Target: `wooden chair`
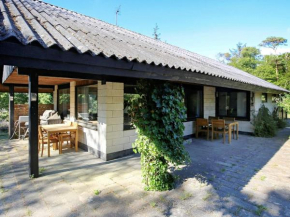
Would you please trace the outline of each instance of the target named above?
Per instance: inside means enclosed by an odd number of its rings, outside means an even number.
[[[68,143],[69,141],[70,145],[70,148],[74,147],[72,145],[72,134],[66,132],[64,133],[59,134],[59,154],[63,154],[62,153],[63,142],[66,141]],[[69,123],[72,127],[73,126],[77,127],[78,125],[78,123],[76,122],[71,122]]]
[[[226,121],[224,122],[235,122],[235,118],[231,117],[224,117],[222,118]],[[235,133],[235,128],[233,125],[232,129],[230,129],[232,133],[234,139]]]
[[[200,132],[205,132],[207,135],[207,141],[209,138],[209,124],[207,119],[199,118],[197,118],[196,121],[196,138],[198,138],[199,131]]]
[[[210,124],[212,120],[218,120],[219,118],[220,117],[210,116],[208,118]]]
[[[41,126],[38,126],[38,154],[40,150],[40,145],[41,147],[41,157],[43,157],[44,144],[48,144],[48,139],[47,134],[46,136],[43,132],[43,130]],[[54,135],[51,135],[50,138],[50,143],[52,143],[58,145],[59,141],[58,136]],[[50,148],[49,146],[48,148]]]
[[[225,134],[228,134],[229,132],[230,131],[226,128],[225,121],[226,120],[212,120],[212,139],[211,139],[213,142],[213,138],[214,134],[221,134],[219,133],[223,134],[223,143],[225,143]],[[229,143],[231,143],[231,139],[229,136]]]

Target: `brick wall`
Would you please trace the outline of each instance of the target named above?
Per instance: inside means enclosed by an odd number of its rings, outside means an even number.
[[[18,120],[19,116],[28,116],[29,114],[29,105],[27,104],[15,104],[14,107],[14,119],[15,121]],[[42,115],[45,110],[53,110],[53,104],[39,104],[38,107],[38,116]]]

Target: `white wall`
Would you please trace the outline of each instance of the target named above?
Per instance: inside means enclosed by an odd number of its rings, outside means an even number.
[[[204,86],[204,93],[203,91],[204,99],[204,118],[206,118],[206,119],[210,116],[214,116],[216,115],[215,108],[215,91],[216,91],[215,87],[212,87]]]

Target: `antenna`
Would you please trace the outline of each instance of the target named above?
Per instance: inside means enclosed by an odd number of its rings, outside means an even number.
[[[122,15],[121,14],[120,12],[122,11],[120,11],[121,7],[121,5],[119,5],[118,9],[117,7],[115,14],[116,12],[116,26],[118,26],[118,15]]]

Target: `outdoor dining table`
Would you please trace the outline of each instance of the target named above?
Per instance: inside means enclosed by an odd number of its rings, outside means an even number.
[[[53,124],[51,125],[42,125],[43,130],[47,133],[47,139],[48,137],[49,139],[51,134],[58,134],[64,132],[75,132],[75,150],[77,153],[78,149],[78,128],[77,126],[73,126],[66,124]],[[50,157],[50,140],[48,139],[48,157]]]
[[[238,121],[225,121],[225,125],[229,128],[228,129],[231,129],[232,126],[234,130],[235,128],[236,134],[236,139],[238,139],[239,123]],[[229,137],[231,138],[232,131],[230,130],[229,131]],[[209,126],[211,126],[211,121],[209,121]]]

